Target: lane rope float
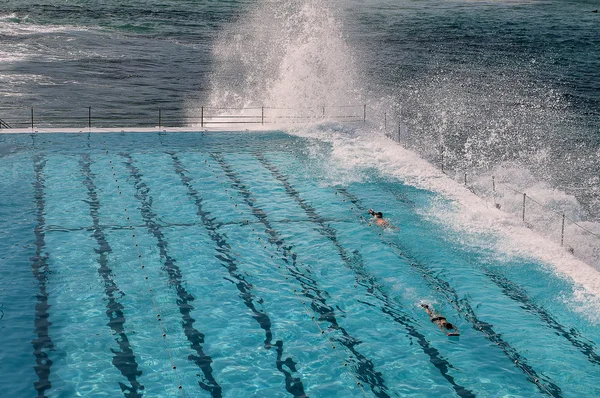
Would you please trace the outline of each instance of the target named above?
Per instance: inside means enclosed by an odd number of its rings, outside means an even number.
[[[112,161],[112,157],[109,153],[105,140],[103,140],[105,154],[109,160],[112,174],[127,221],[127,224],[132,234],[132,239],[136,249],[139,266],[142,272],[152,303],[154,312],[156,315],[161,333],[171,364],[171,369],[174,373],[177,381],[177,387],[182,398],[185,397],[181,380],[169,343],[160,309],[154,296],[152,286],[145,266],[142,257],[138,242],[136,236],[134,227],[131,223],[131,219],[127,210],[120,185]],[[160,372],[156,372],[159,374],[166,374],[167,370]]]

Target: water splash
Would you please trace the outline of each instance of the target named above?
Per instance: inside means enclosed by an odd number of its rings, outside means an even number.
[[[360,81],[353,53],[344,36],[341,21],[334,10],[321,1],[291,0],[264,0],[249,11],[248,15],[223,32],[213,50],[216,71],[212,77],[208,102],[211,107],[220,108],[263,106],[278,108],[286,115],[293,115],[328,106],[361,104],[361,92],[358,82]],[[198,107],[191,105],[193,113]]]

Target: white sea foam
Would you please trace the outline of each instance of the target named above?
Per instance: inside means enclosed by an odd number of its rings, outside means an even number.
[[[28,17],[18,17],[14,14],[10,14],[6,15],[0,15],[0,34],[6,36],[24,36],[22,37],[37,35],[60,32],[80,31],[84,31],[88,29],[77,27],[73,27],[61,25],[42,25],[30,23],[25,23],[20,21],[26,21]],[[19,19],[19,23],[15,21]]]
[[[5,15],[0,15],[0,36],[18,38],[18,40],[11,40],[6,42],[0,52],[0,63],[12,64],[16,62],[33,59],[41,59],[46,62],[59,60],[64,60],[66,55],[73,58],[84,55],[92,52],[84,50],[76,50],[69,42],[73,40],[79,32],[90,31],[86,28],[60,25],[41,25],[29,22],[27,17],[20,17],[15,14],[7,14]],[[65,47],[69,50],[64,52]]]

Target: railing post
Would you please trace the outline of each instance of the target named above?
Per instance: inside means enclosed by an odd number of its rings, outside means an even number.
[[[34,109],[35,108],[31,107],[31,127],[33,131],[34,128]]]
[[[499,209],[500,207],[498,206],[501,206],[497,203],[496,196],[496,190],[495,177],[496,176],[492,175],[492,194],[494,205],[495,207]]]
[[[465,171],[464,176],[464,185],[467,186],[467,174]]]
[[[201,110],[201,127],[204,127],[204,108],[202,105]]]
[[[264,107],[265,106],[261,107],[261,125],[264,125]]]
[[[565,214],[562,214],[562,220],[561,237],[561,246],[565,245],[564,244],[564,238],[565,220]]]
[[[91,107],[92,106],[88,107],[88,127],[90,130],[92,126],[91,121]]]
[[[363,123],[366,123],[366,111],[367,105],[365,105],[367,104],[363,105]]]
[[[159,108],[158,126],[159,130],[161,128],[162,120],[161,108]]]
[[[388,113],[384,112],[384,130],[387,131],[387,114]]]
[[[526,193],[523,193],[523,203],[522,216],[522,220],[525,221],[525,215],[526,199]]]

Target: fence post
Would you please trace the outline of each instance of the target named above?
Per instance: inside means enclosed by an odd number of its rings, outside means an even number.
[[[440,151],[441,161],[441,171],[444,172],[444,148],[442,147]]]
[[[158,126],[159,130],[161,128],[162,116],[161,112],[161,108],[159,108]]]
[[[523,193],[523,203],[522,216],[522,220],[525,221],[525,214],[526,198],[526,193]]]
[[[467,174],[465,171],[464,176],[464,185],[467,186]]]
[[[92,106],[88,107],[88,128],[90,128],[90,130],[92,125],[91,122],[91,107]]]
[[[494,206],[499,209],[500,207],[501,206],[497,203],[496,196],[496,190],[495,177],[496,176],[492,175],[492,194],[493,198]]]
[[[31,107],[31,127],[33,131],[34,128],[34,109],[35,108]]]
[[[201,127],[204,127],[204,108],[202,105],[201,110]]]
[[[561,237],[561,246],[565,245],[564,244],[564,238],[565,220],[565,215],[563,212],[562,216],[562,220]]]
[[[384,130],[387,131],[387,114],[388,113],[384,112]]]
[[[363,107],[363,123],[366,123],[366,109],[367,105],[365,104]]]
[[[265,106],[261,107],[261,125],[264,125],[264,107]]]

